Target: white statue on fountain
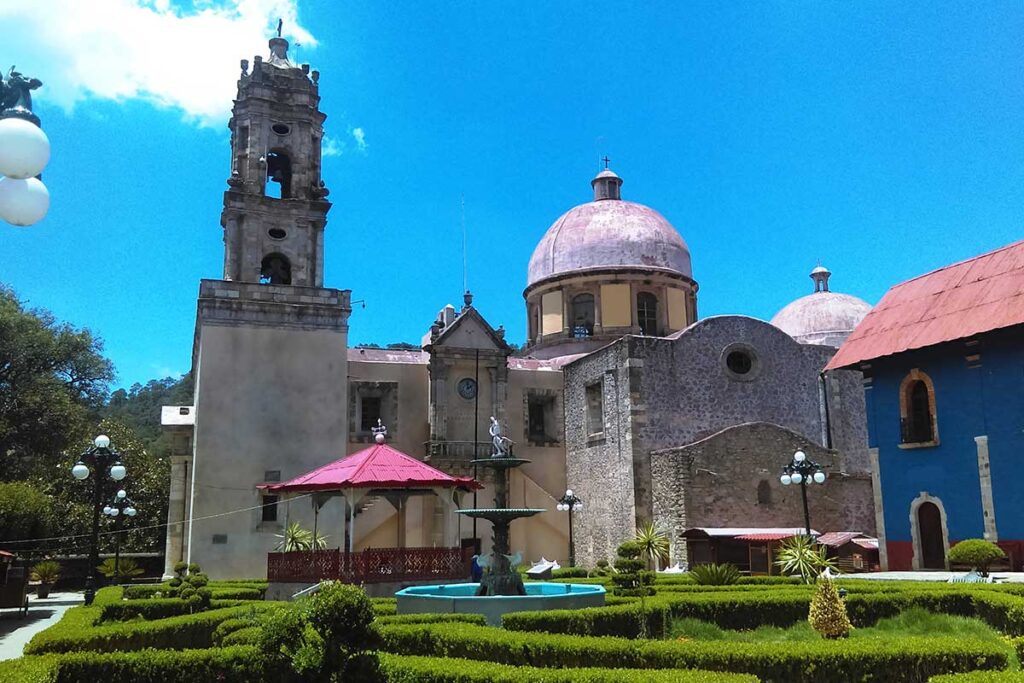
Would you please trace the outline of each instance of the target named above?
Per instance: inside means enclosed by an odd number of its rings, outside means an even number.
[[[511,447],[513,442],[508,437],[501,435],[501,427],[495,417],[491,416],[491,424],[489,430],[489,434],[491,435],[494,448],[494,452],[491,457],[511,457]]]

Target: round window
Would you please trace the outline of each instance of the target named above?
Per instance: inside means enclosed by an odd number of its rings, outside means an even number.
[[[721,360],[724,373],[734,381],[754,381],[759,375],[762,368],[762,363],[755,349],[747,343],[734,343],[727,346],[721,353]]]
[[[290,127],[288,125],[281,123],[274,123],[272,127],[273,132],[281,136],[287,135],[290,131]]]
[[[469,400],[476,397],[478,388],[475,380],[471,378],[464,378],[457,383],[457,391],[462,398]]]
[[[749,373],[753,366],[753,361],[750,355],[746,351],[737,350],[729,353],[726,358],[726,364],[729,370],[738,375],[745,375]]]
[[[281,239],[285,238],[287,234],[285,230],[280,228],[271,228],[268,232],[269,236],[274,239]]]

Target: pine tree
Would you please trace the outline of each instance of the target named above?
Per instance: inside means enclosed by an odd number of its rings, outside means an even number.
[[[845,606],[832,580],[827,578],[821,578],[819,582],[811,603],[809,614],[809,621],[812,627],[823,637],[829,639],[845,638],[853,628],[847,614]]]

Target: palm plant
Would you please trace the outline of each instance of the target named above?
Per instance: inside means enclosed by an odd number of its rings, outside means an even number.
[[[637,528],[634,540],[640,548],[640,557],[646,561],[653,562],[654,569],[658,570],[660,561],[668,558],[669,550],[669,540],[659,526],[652,522],[647,522]]]
[[[801,535],[797,535],[782,543],[776,556],[775,564],[787,575],[799,575],[805,583],[813,583],[824,570],[835,571],[836,566],[833,560],[827,557],[825,547],[817,545],[812,537]]]
[[[721,564],[702,564],[692,567],[689,573],[696,584],[713,586],[728,585],[736,584],[741,576],[737,566],[727,563]]]
[[[109,579],[119,580],[130,579],[142,575],[144,571],[133,559],[129,558],[119,559],[116,564],[116,577],[115,574],[115,562],[114,558],[106,558],[97,568],[99,572]]]
[[[302,528],[300,524],[292,522],[286,527],[283,534],[276,535],[280,540],[274,550],[286,552],[318,550],[326,549],[327,537],[317,532],[314,537],[312,530]]]

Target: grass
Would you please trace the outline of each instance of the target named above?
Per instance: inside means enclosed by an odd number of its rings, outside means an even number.
[[[1018,669],[1019,665],[1016,654],[1004,636],[981,620],[931,612],[918,607],[903,612],[895,617],[881,620],[874,627],[854,629],[851,633],[850,639],[888,639],[910,636],[951,636],[976,639],[1000,644],[1006,647],[1012,669]],[[713,624],[695,619],[676,619],[671,626],[670,638],[686,640],[740,642],[787,642],[820,640],[819,636],[805,620],[788,628],[764,626],[748,631],[735,631],[722,629]]]

